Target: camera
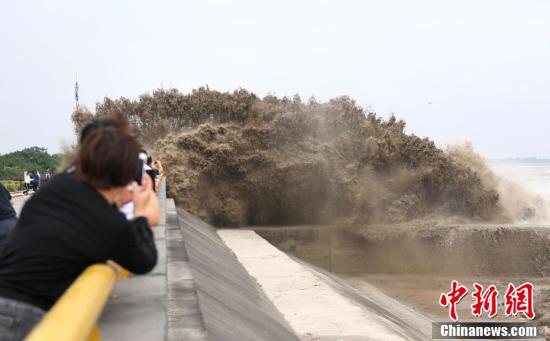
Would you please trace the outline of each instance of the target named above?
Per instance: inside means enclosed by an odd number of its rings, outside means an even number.
[[[142,152],[138,154],[138,167],[137,172],[134,179],[141,187],[142,184],[142,180],[144,172],[144,168],[147,158],[147,154],[146,154]]]

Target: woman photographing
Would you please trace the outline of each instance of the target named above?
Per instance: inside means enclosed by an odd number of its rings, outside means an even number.
[[[124,125],[100,127],[87,136],[81,145],[75,160],[75,171],[71,173],[65,172],[53,177],[48,184],[29,199],[22,210],[18,224],[10,235],[0,255],[0,336],[5,340],[20,340],[27,334],[79,275],[90,265],[112,260],[133,273],[142,274],[151,271],[157,262],[157,253],[151,227],[159,224],[159,205],[148,176],[142,176],[142,186],[133,181],[140,172],[138,157],[140,146]],[[130,190],[134,207],[134,219],[129,221],[117,210],[127,197]]]

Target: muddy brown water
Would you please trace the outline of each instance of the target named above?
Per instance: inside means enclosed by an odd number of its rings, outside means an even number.
[[[495,284],[499,292],[497,319],[527,321],[520,316],[513,318],[504,316],[504,296],[508,283],[520,284],[529,281],[535,285],[534,300],[537,321],[550,326],[550,226],[536,225],[472,225],[430,226],[392,225],[388,226],[373,226],[365,228],[321,226],[254,227],[257,233],[281,250],[312,264],[334,273],[358,290],[366,290],[366,283],[374,285],[387,294],[436,320],[449,320],[448,310],[438,304],[439,294],[449,291],[452,279],[469,288],[468,295],[458,305],[459,320],[482,321],[487,320],[485,313],[482,317],[471,316],[473,283],[477,282],[485,286]]]

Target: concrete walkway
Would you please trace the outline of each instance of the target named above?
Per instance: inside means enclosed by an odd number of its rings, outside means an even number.
[[[27,199],[31,197],[29,196],[21,196],[17,197],[13,197],[12,200],[12,205],[16,211],[17,215],[18,216],[19,216],[22,208]]]
[[[178,221],[175,204],[173,200],[167,200],[166,214],[166,218],[167,274],[167,316],[168,322],[167,340],[179,340],[200,341],[207,340],[207,335],[201,311],[200,311],[196,287],[191,265],[182,233]]]
[[[156,267],[148,275],[132,276],[126,279],[117,281],[112,295],[100,318],[99,325],[103,340],[164,340],[166,336],[166,244],[165,236],[166,222],[166,198],[164,188],[159,192],[159,201],[161,209],[161,222],[159,226],[153,228],[158,255],[158,261]]]
[[[114,340],[118,341],[127,340],[137,341],[164,340],[182,340],[201,341],[207,339],[201,313],[198,307],[194,281],[188,262],[177,219],[173,200],[166,198],[164,182],[159,192],[159,201],[161,209],[161,224],[153,229],[158,255],[158,262],[153,271],[146,275],[132,276],[126,279],[117,281],[112,297],[105,308],[100,318],[99,325],[103,340]]]

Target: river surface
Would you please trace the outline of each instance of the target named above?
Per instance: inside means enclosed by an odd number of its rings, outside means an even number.
[[[493,160],[488,162],[490,166],[496,174],[520,183],[532,190],[545,193],[550,195],[550,160],[527,159],[523,160]]]
[[[515,317],[505,316],[505,302],[504,298],[507,287],[510,282],[517,286],[528,281],[534,284],[535,290],[534,308],[536,315],[535,319],[548,325],[550,321],[549,308],[550,277],[501,277],[497,276],[487,277],[472,277],[425,275],[393,274],[340,274],[336,274],[353,287],[361,291],[366,290],[365,282],[375,286],[391,297],[436,320],[445,321],[449,320],[449,313],[448,308],[440,306],[438,302],[441,294],[449,292],[451,288],[451,281],[456,280],[468,289],[468,293],[457,306],[459,321],[467,321],[478,322],[488,320],[486,311],[481,317],[473,316],[471,312],[471,306],[474,302],[472,295],[474,291],[473,284],[477,282],[486,288],[492,284],[496,285],[499,295],[497,299],[497,315],[494,320],[516,321],[521,322],[529,321],[521,314]]]
[[[496,276],[486,277],[425,275],[372,273],[356,274],[337,273],[339,276],[352,286],[360,291],[367,290],[366,282],[379,288],[381,291],[428,316],[441,321],[449,320],[448,308],[442,307],[439,303],[440,294],[450,291],[452,280],[456,280],[470,291],[458,305],[458,311],[459,321],[482,321],[487,320],[486,312],[482,317],[473,316],[471,311],[473,283],[478,282],[486,287],[493,284],[497,287],[499,294],[497,298],[498,304],[498,311],[497,320],[516,321],[528,321],[520,314],[515,319],[505,316],[504,298],[507,286],[509,282],[519,285],[528,281],[534,283],[534,307],[536,314],[535,320],[546,325],[550,325],[550,277],[518,277],[510,276],[502,277]],[[488,162],[497,175],[505,177],[519,183],[536,192],[550,194],[550,160],[496,160]]]

